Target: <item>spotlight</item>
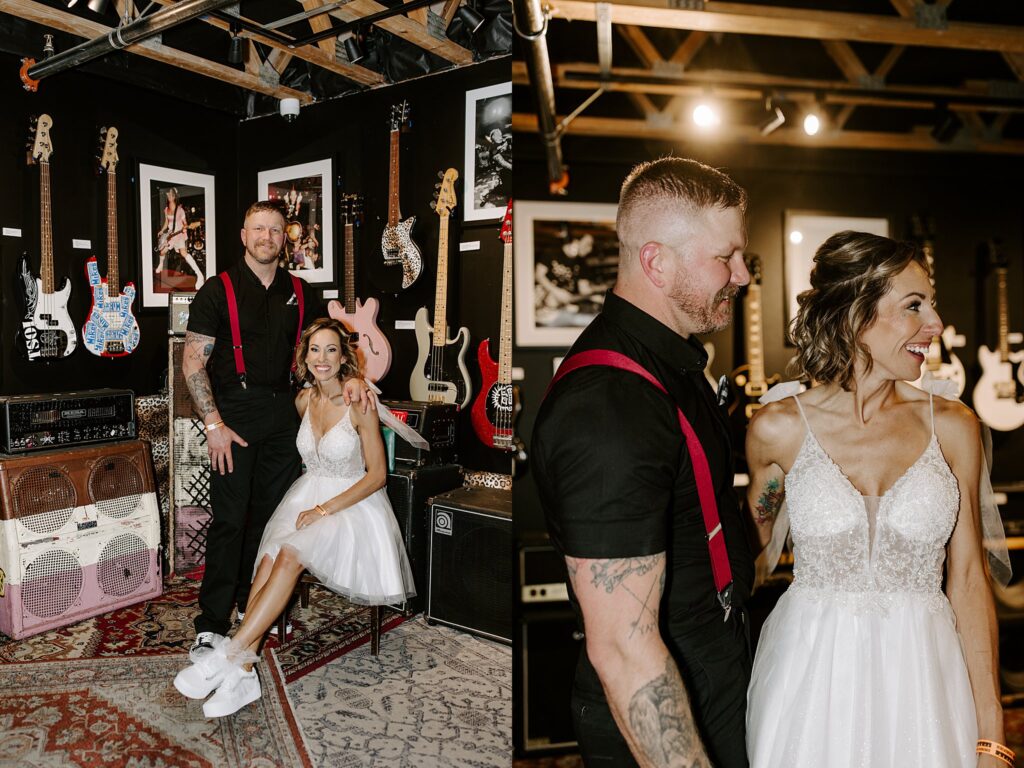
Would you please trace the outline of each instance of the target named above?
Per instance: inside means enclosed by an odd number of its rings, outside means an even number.
[[[461,20],[470,34],[475,34],[485,21],[485,18],[473,8],[468,5],[464,4],[458,8],[456,14]]]
[[[287,123],[291,123],[295,121],[299,115],[300,109],[300,101],[296,98],[282,98],[279,105],[280,113]]]
[[[702,128],[708,128],[716,126],[720,124],[720,118],[717,112],[712,105],[706,102],[700,102],[693,110],[692,117],[695,123]]]
[[[806,135],[813,136],[819,132],[821,127],[821,120],[817,113],[811,112],[805,116],[803,123],[803,129]]]
[[[106,10],[109,0],[89,0],[88,4],[88,8],[98,15],[102,15]]]
[[[237,35],[237,33],[233,33],[230,40],[229,49],[227,59],[228,63],[234,65],[239,65],[243,63],[244,59],[244,50],[245,40]]]
[[[764,136],[768,136],[784,124],[786,119],[784,114],[778,106],[773,106],[771,98],[766,99],[765,108],[768,117],[759,125],[760,133]]]
[[[364,57],[364,53],[357,39],[354,34],[345,38],[343,42],[344,49],[349,63],[354,64],[360,62]]]
[[[931,129],[930,134],[935,141],[941,144],[947,144],[953,141],[959,131],[961,125],[959,119],[951,112],[947,110],[940,110],[937,124]]]
[[[803,233],[798,230],[792,230],[789,235],[789,239],[792,244],[796,245],[800,244],[803,240]]]

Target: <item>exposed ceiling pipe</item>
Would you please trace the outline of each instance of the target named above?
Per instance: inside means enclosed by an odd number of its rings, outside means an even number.
[[[526,50],[526,63],[530,81],[533,85],[537,101],[537,109],[540,132],[545,145],[549,180],[549,192],[553,195],[566,195],[569,175],[563,162],[560,141],[560,131],[555,121],[555,108],[554,89],[546,41],[547,25],[547,16],[541,6],[541,0],[513,0],[516,32],[523,42]]]
[[[236,4],[238,0],[182,0],[113,30],[106,35],[80,44],[43,61],[22,69],[22,78],[27,88],[34,90],[40,80],[141,41],[187,21],[227,6]]]

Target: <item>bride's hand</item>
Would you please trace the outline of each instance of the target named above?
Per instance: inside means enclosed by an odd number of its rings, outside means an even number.
[[[315,509],[307,509],[299,514],[296,523],[296,529],[299,530],[308,527],[324,517]]]

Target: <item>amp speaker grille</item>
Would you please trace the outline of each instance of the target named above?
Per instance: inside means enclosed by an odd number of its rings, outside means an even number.
[[[51,533],[60,529],[70,518],[77,503],[77,495],[74,484],[68,475],[56,467],[50,466],[41,466],[28,469],[19,475],[13,486],[13,497],[15,516],[21,519],[21,523],[32,532],[42,534]]]
[[[22,593],[23,604],[26,610],[38,618],[52,618],[64,614],[76,601],[80,595],[83,583],[83,570],[77,558],[72,554],[64,550],[55,548],[44,551],[26,567]]]

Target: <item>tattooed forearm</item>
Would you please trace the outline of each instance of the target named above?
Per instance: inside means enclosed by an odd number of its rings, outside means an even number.
[[[209,379],[205,369],[201,369],[188,377],[186,381],[188,388],[200,417],[204,418],[218,409],[213,396]]]
[[[611,593],[627,578],[634,575],[641,576],[648,573],[664,561],[664,554],[632,558],[600,560],[594,561],[591,566],[592,585],[604,589],[606,593]]]
[[[773,522],[780,511],[784,496],[784,491],[778,478],[771,478],[766,482],[754,508],[755,521],[759,525],[764,525]]]
[[[213,351],[215,338],[191,332],[186,332],[185,347],[182,363],[182,369],[188,388],[200,417],[204,418],[218,409],[214,400],[209,378],[206,369],[206,365]]]
[[[628,710],[629,724],[637,745],[653,765],[695,768],[711,768],[710,763],[700,742],[685,687],[674,660],[668,655],[664,673],[637,690],[630,701]]]

